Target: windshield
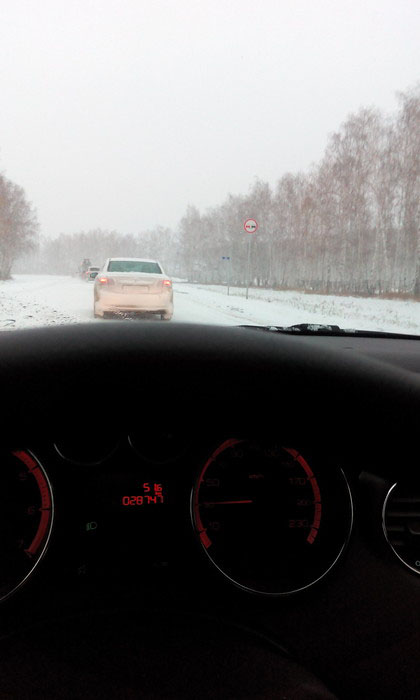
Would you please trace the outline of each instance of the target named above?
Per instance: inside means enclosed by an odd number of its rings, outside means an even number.
[[[107,271],[112,272],[117,272],[122,273],[126,272],[149,273],[161,274],[162,271],[158,263],[150,261],[117,260],[111,260],[107,267]]]
[[[250,0],[219,2],[184,0],[81,2],[77,0],[16,3],[6,0],[0,10],[1,95],[0,130],[0,330],[73,323],[103,323],[108,319],[281,326],[316,324],[420,335],[420,16],[417,0],[373,0],[338,3],[327,0],[267,0],[261,5]],[[168,278],[152,284],[118,284],[103,276],[107,272],[162,273]]]

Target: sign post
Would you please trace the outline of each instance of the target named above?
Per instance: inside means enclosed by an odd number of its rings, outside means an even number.
[[[246,299],[248,299],[249,289],[250,272],[251,266],[251,235],[248,239],[248,249],[247,272],[247,278],[246,295]],[[258,228],[258,224],[255,219],[249,218],[244,223],[244,229],[248,234],[252,234],[256,232]]]
[[[231,262],[231,257],[229,256],[222,256],[222,260],[224,260],[228,261],[228,268],[227,287],[227,295],[229,295],[230,283]]]

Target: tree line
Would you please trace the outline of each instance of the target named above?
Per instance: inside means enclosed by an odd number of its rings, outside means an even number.
[[[70,234],[61,234],[56,238],[52,239],[40,236],[37,249],[20,258],[14,267],[15,272],[27,272],[49,274],[74,275],[78,274],[81,261],[86,258],[90,259],[92,265],[101,266],[108,257],[136,257],[155,258],[160,260],[163,267],[169,270],[174,268],[172,262],[176,253],[176,240],[174,234],[170,229],[158,226],[152,231],[146,231],[135,235],[131,234],[124,234],[111,230],[98,229]]]
[[[390,118],[374,108],[365,108],[347,118],[338,131],[330,136],[322,159],[307,172],[284,174],[273,187],[257,179],[246,194],[230,195],[219,205],[202,212],[194,205],[189,205],[176,230],[160,227],[133,235],[101,230],[59,235],[56,239],[41,238],[37,252],[30,253],[20,264],[19,270],[65,274],[74,274],[82,258],[90,257],[92,264],[101,264],[106,257],[121,256],[159,258],[168,273],[199,283],[226,283],[229,263],[232,284],[243,286],[247,284],[278,289],[294,289],[324,293],[376,295],[404,295],[420,298],[420,84],[411,90],[399,95],[399,110]],[[255,218],[260,224],[256,234],[246,234],[242,223],[248,218]],[[248,240],[251,235],[251,266],[248,280]]]
[[[232,283],[242,285],[247,283],[247,236],[251,235],[251,281],[254,285],[282,289],[296,289],[326,293],[361,294],[401,294],[420,297],[420,85],[412,91],[399,95],[400,108],[394,118],[387,118],[374,108],[362,109],[356,114],[350,115],[338,131],[330,136],[323,158],[308,173],[284,174],[273,189],[266,182],[256,181],[246,195],[229,196],[222,204],[201,214],[196,207],[190,205],[180,223],[179,242],[184,273],[189,279],[217,283],[227,277],[221,261],[224,255],[231,257]],[[256,234],[245,234],[241,223],[250,217],[255,218],[260,226]]]

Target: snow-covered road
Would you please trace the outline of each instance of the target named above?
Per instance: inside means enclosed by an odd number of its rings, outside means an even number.
[[[344,327],[420,334],[420,303],[412,301],[373,299],[331,296],[252,289],[247,301],[244,289],[231,289],[228,297],[226,287],[195,285],[182,282],[174,282],[174,310],[173,322],[190,322],[229,325],[247,324],[276,325],[289,325],[295,323],[330,323]],[[6,330],[16,328],[84,322],[103,322],[93,318],[93,285],[72,277],[41,275],[15,275],[12,280],[0,283],[0,329]]]

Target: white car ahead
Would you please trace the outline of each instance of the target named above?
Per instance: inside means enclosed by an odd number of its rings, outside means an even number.
[[[135,258],[109,258],[95,279],[94,290],[94,317],[104,317],[109,314],[128,313],[133,312],[159,314],[162,320],[170,321],[173,314],[173,294],[172,281],[164,272],[159,262],[154,260]]]

